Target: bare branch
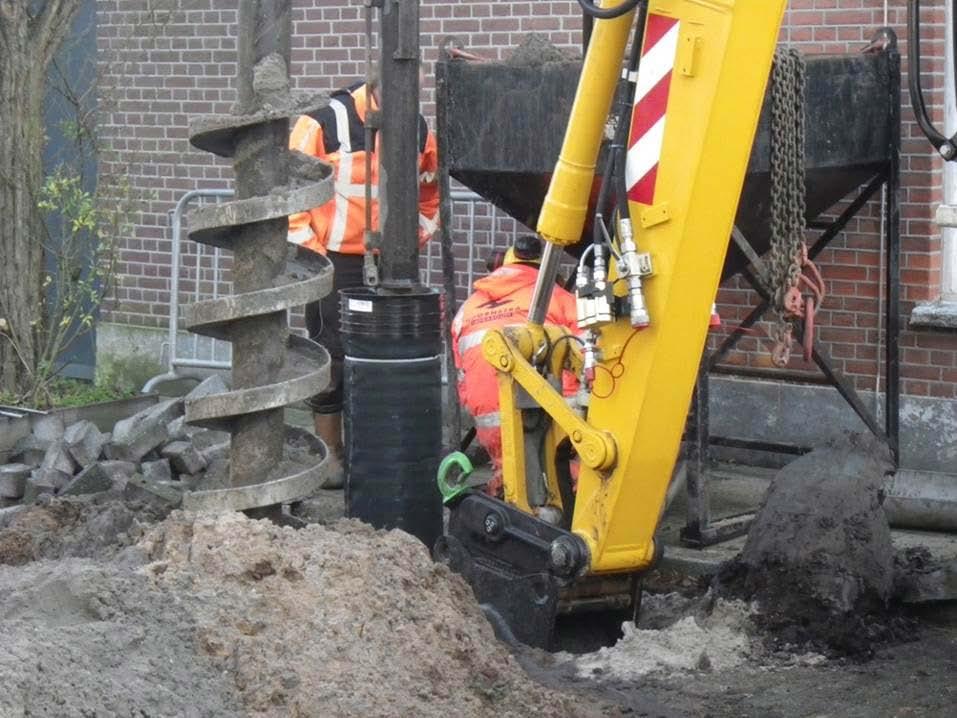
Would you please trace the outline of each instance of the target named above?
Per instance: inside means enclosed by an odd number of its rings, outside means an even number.
[[[39,14],[32,19],[31,26],[34,31],[31,35],[39,54],[37,58],[38,66],[45,68],[56,53],[62,41],[66,35],[79,6],[79,0],[46,0]]]

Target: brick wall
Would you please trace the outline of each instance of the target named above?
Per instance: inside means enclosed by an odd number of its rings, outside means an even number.
[[[901,251],[902,309],[901,360],[902,390],[905,394],[957,398],[957,335],[925,330],[907,330],[907,319],[915,303],[938,298],[941,285],[941,242],[933,220],[935,208],[942,198],[940,162],[915,123],[907,96],[906,2],[888,1],[886,23],[897,31],[904,60],[902,130]],[[873,200],[817,260],[825,276],[828,295],[820,317],[819,337],[838,369],[860,389],[873,390],[878,381],[883,351],[882,257],[880,240],[881,202]],[[781,39],[808,53],[857,52],[871,37],[875,28],[885,24],[885,3],[880,0],[791,0]],[[941,125],[943,109],[944,36],[945,2],[922,2],[923,75],[927,101]],[[742,280],[731,280],[719,295],[720,309],[729,331],[757,302]],[[730,355],[726,364],[767,367],[769,341],[759,335],[744,339],[741,351]],[[788,369],[814,372],[814,368],[795,358]],[[712,340],[712,346],[723,336],[721,331]]]
[[[143,213],[124,241],[120,267],[123,276],[109,320],[152,327],[165,326],[168,312],[170,250],[168,213],[186,190],[228,187],[231,171],[228,164],[191,148],[186,138],[189,117],[228,111],[232,100],[235,53],[235,13],[210,0],[98,0],[100,65],[103,82],[101,131],[116,151],[103,162],[103,171],[125,173],[143,197]],[[830,295],[823,314],[821,336],[838,366],[861,388],[874,388],[879,352],[880,206],[875,201],[821,257]],[[580,15],[576,1],[494,2],[489,0],[421,1],[422,54],[430,69],[443,38],[454,34],[476,52],[498,60],[531,32],[545,33],[555,45],[580,48]],[[913,303],[935,297],[940,288],[940,241],[932,222],[934,204],[941,199],[939,163],[915,126],[904,99],[902,219],[904,327]],[[357,79],[363,73],[364,29],[361,0],[300,0],[294,4],[293,74],[299,89],[330,90]],[[857,52],[884,21],[884,0],[792,0],[781,39],[808,52]],[[909,394],[957,397],[957,336],[931,331],[905,331],[902,337],[903,390]],[[944,0],[924,0],[925,74],[929,103],[939,115],[942,104]],[[719,297],[726,330],[746,315],[755,298],[738,282],[730,282]],[[766,365],[766,342],[751,336],[730,360],[734,364]],[[492,243],[511,235],[511,225],[500,220],[492,233],[492,220],[479,214],[480,239]],[[888,22],[904,40],[905,0],[886,2]],[[213,281],[212,266],[207,260],[196,275],[187,277],[184,286]],[[425,114],[433,116],[433,87],[430,73],[423,94]],[[468,261],[459,250],[457,258],[460,285],[466,283]],[[480,271],[485,250],[476,251]]]

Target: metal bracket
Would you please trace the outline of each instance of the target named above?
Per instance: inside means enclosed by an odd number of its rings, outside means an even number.
[[[588,550],[581,538],[521,511],[500,500],[471,492],[451,501],[447,535],[438,540],[434,553],[437,561],[445,563],[469,582],[478,600],[499,631],[528,645],[547,648],[553,631],[558,605],[560,588],[571,583],[589,563]]]
[[[377,287],[380,282],[379,270],[373,254],[368,253],[364,255],[363,264],[363,277],[364,285],[368,287]]]
[[[747,534],[755,517],[755,513],[746,513],[710,521],[706,527],[695,525],[683,527],[680,531],[680,540],[682,545],[692,548],[702,548],[726,541]]]
[[[641,212],[640,219],[641,226],[646,229],[666,222],[671,219],[670,209],[668,203],[662,203],[646,208]]]
[[[605,432],[594,428],[572,410],[565,402],[563,397],[529,362],[510,337],[498,330],[489,330],[482,344],[483,353],[487,361],[504,374],[510,374],[516,385],[521,386],[569,436],[576,451],[585,465],[601,471],[614,465],[617,459],[617,446],[611,436]],[[513,435],[518,436],[522,435],[521,426],[513,426],[516,420],[513,410],[514,400],[510,392],[501,396],[501,406],[503,442]],[[521,342],[523,327],[513,327],[508,330],[514,333],[516,341]]]
[[[678,52],[678,66],[682,75],[686,77],[693,77],[696,73],[697,60],[701,46],[703,45],[703,38],[699,35],[693,32],[687,32],[682,37]]]

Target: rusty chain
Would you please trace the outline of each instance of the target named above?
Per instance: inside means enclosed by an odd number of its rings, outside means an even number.
[[[767,262],[767,275],[765,279],[771,293],[771,304],[775,318],[769,334],[775,342],[772,359],[776,365],[783,366],[788,362],[793,331],[793,316],[784,308],[788,292],[800,284],[804,254],[805,214],[805,115],[804,111],[805,63],[801,54],[795,49],[779,49],[775,55],[771,78],[770,167],[770,184],[771,242]]]

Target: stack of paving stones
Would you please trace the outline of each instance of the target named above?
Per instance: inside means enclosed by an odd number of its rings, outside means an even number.
[[[185,401],[228,390],[221,376],[215,375],[206,379],[185,397],[165,400],[115,424],[112,433],[102,433],[92,422],[84,420],[65,426],[59,416],[51,414],[35,420],[32,433],[19,440],[12,450],[11,463],[0,465],[0,507],[33,503],[43,496],[75,496],[112,491],[126,498],[175,508],[180,505],[184,491],[209,488],[214,476],[224,476],[227,459],[229,434],[186,425],[184,418]]]

